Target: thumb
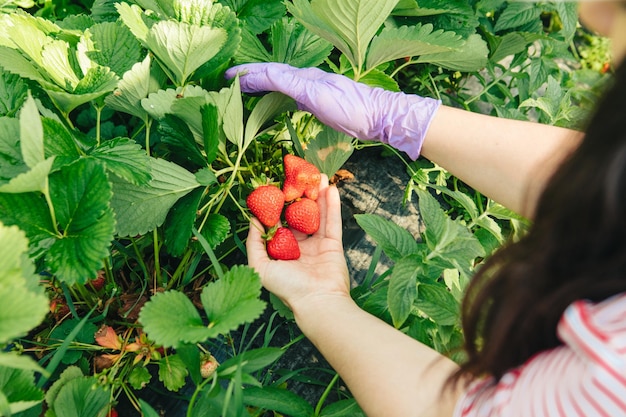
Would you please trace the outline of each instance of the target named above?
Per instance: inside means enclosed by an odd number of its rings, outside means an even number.
[[[256,218],[252,218],[250,224],[246,244],[248,263],[251,267],[259,266],[264,262],[270,261],[266,250],[263,235],[264,229],[261,223]]]

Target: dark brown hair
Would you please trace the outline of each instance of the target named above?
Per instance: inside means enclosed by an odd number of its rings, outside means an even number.
[[[562,165],[548,183],[538,202],[534,221],[528,233],[518,242],[510,244],[496,252],[481,268],[470,284],[462,306],[462,324],[465,337],[467,360],[455,376],[470,375],[476,376],[489,375],[499,379],[504,373],[522,364],[538,352],[561,345],[556,333],[557,324],[566,307],[574,301],[584,299],[597,302],[626,290],[626,63],[618,68],[611,88],[607,90],[588,126],[583,142]]]

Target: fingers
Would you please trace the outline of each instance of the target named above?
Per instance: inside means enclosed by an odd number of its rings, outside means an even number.
[[[258,266],[265,262],[269,261],[269,257],[266,251],[264,239],[262,237],[264,229],[261,223],[256,218],[252,218],[250,224],[246,245],[249,265],[253,267]]]
[[[272,91],[278,91],[290,95],[288,91],[285,90],[285,86],[289,86],[293,78],[291,71],[296,68],[286,64],[276,63],[253,63],[236,66],[231,68],[226,71],[225,76],[228,79],[234,78],[239,73],[241,90],[246,93],[256,93]]]
[[[342,235],[342,226],[341,209],[339,193],[336,186],[329,186],[328,177],[322,173],[322,180],[320,186],[320,193],[318,199],[318,203],[320,206],[320,227],[318,233],[325,237],[336,240],[341,241]]]

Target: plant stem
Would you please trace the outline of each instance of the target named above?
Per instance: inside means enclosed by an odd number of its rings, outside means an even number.
[[[151,155],[150,148],[150,133],[152,121],[152,119],[148,118],[145,121],[145,127],[146,131],[145,136],[145,144],[147,155],[149,156]]]
[[[193,227],[192,231],[194,235],[198,240],[201,245],[209,257],[215,269],[219,279],[222,279],[224,275],[223,271],[222,271],[220,263],[210,245],[206,240],[203,235],[201,235],[197,229]]]
[[[156,281],[159,285],[162,284],[162,278],[160,264],[160,250],[158,233],[158,229],[156,227],[153,231],[153,236],[154,258],[155,263],[154,267],[155,273],[155,277]]]
[[[96,112],[96,141],[98,147],[101,143],[101,116],[102,108],[95,104],[94,103],[94,107]]]
[[[331,390],[338,380],[339,379],[339,375],[337,372],[335,375],[329,383],[319,400],[317,404],[315,409],[314,416],[320,416],[321,409],[327,398],[330,393]]]

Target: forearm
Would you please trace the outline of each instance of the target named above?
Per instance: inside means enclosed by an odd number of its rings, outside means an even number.
[[[323,297],[319,302],[314,301],[301,304],[294,309],[296,320],[301,329],[340,375],[368,417],[407,416],[451,416],[460,391],[442,390],[448,376],[457,369],[457,365],[435,351],[400,332],[382,321],[360,309],[348,296]]]
[[[454,175],[487,196],[522,215],[532,218],[537,200],[547,181],[566,156],[578,146],[582,137],[581,133],[572,130],[535,123],[487,116],[445,106],[441,106],[431,123],[422,147],[422,155],[446,169]]]

